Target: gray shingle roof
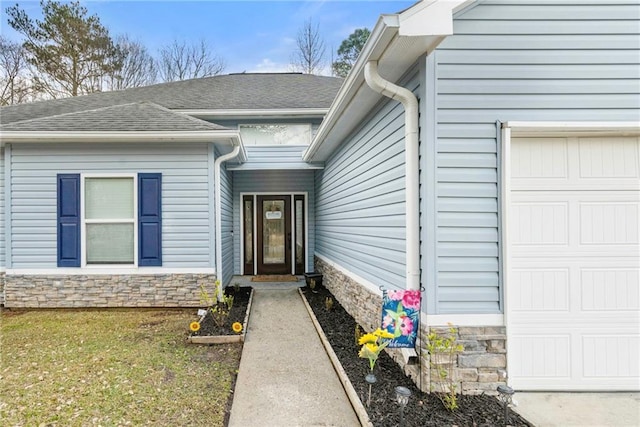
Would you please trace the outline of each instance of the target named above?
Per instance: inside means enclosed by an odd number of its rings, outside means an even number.
[[[125,132],[153,131],[160,132],[201,131],[222,130],[227,128],[221,126],[171,111],[165,108],[149,102],[140,102],[106,107],[83,111],[53,115],[51,116],[20,121],[0,126],[0,131],[41,132],[62,132],[66,131],[89,132],[108,132],[112,131]]]
[[[339,78],[290,73],[268,73],[263,74],[234,74],[166,83],[120,91],[98,93],[82,96],[3,107],[0,110],[0,125],[20,121],[101,108],[115,105],[148,101],[170,109],[285,109],[308,108],[329,108],[343,81]]]

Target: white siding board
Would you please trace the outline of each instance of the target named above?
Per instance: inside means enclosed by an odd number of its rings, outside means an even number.
[[[461,114],[464,114],[469,125],[473,124],[486,122],[493,118],[502,121],[510,120],[515,121],[554,121],[552,117],[562,117],[569,121],[573,120],[590,121],[619,121],[621,117],[630,117],[636,108],[619,109],[621,108],[603,110],[595,109],[568,108],[560,109],[555,108],[525,109],[510,109],[506,108],[490,110],[470,109],[440,110],[437,116],[439,123],[454,123]]]
[[[441,183],[439,195],[443,197],[497,197],[498,193],[497,185],[493,183],[485,183],[482,182],[478,183]]]
[[[601,79],[579,79],[571,80],[551,79],[532,81],[516,79],[510,80],[498,80],[494,79],[478,80],[443,80],[440,85],[439,94],[485,95],[500,94],[585,94],[634,94],[632,87],[626,81]]]
[[[438,152],[443,153],[496,153],[496,147],[495,140],[487,139],[473,139],[468,139],[456,140],[452,139],[442,140],[438,142],[437,147]]]
[[[445,257],[498,257],[498,247],[497,243],[489,244],[485,242],[465,242],[462,243],[458,242],[448,242],[439,244],[439,255]]]
[[[470,156],[466,153],[440,153],[438,160],[438,166],[441,167],[472,168],[495,168],[497,164],[497,159],[495,154],[490,154],[478,153],[473,156]]]
[[[532,64],[461,64],[443,64],[438,66],[438,72],[443,76],[441,80],[459,79],[459,81],[493,79],[503,80],[516,79],[529,79],[533,80],[540,79],[566,79],[568,75],[575,79],[637,79],[640,74],[637,64],[615,64],[611,63],[593,64],[544,64],[540,65]]]
[[[503,3],[491,4],[490,2],[481,9],[473,8],[455,17],[460,21],[478,20],[486,20],[488,15],[493,20],[513,20],[517,21],[526,20],[542,20],[547,21],[568,20],[572,20],[576,18],[576,11],[574,6],[560,3],[551,8],[541,8],[539,5],[531,4],[512,5]],[[636,4],[629,3],[625,5],[620,5],[614,10],[610,9],[604,4],[594,4],[592,7],[582,10],[579,16],[581,20],[634,19],[638,19],[640,13]]]
[[[454,35],[444,40],[435,53],[436,155],[437,283],[435,313],[501,313],[501,299],[498,254],[498,154],[496,121],[635,121],[640,115],[640,24],[638,3],[593,1],[588,4],[548,2],[541,4],[487,1],[455,15]],[[478,287],[478,293],[469,293],[469,286]]]
[[[119,173],[160,172],[163,177],[162,207],[163,211],[163,267],[176,268],[208,268],[212,266],[209,260],[209,231],[207,181],[207,144],[115,144],[103,145],[59,144],[53,145],[34,144],[13,147],[11,176],[15,186],[12,191],[12,247],[16,249],[12,256],[12,268],[55,268],[57,264],[56,243],[57,238],[56,217],[57,208],[56,177],[57,173]]]
[[[621,10],[615,12],[617,19],[605,20],[601,18],[596,25],[593,20],[577,19],[575,12],[571,20],[540,20],[530,19],[526,15],[526,11],[521,9],[520,19],[504,20],[495,19],[489,20],[469,20],[459,19],[454,21],[454,34],[485,34],[506,35],[523,34],[535,36],[541,34],[569,35],[578,34],[638,34],[638,28],[634,18],[637,19],[637,13],[631,16],[627,15]],[[484,11],[477,11],[486,16],[488,12]],[[584,11],[593,10],[584,7]],[[539,10],[543,9],[538,6]],[[623,15],[625,18],[620,19]]]
[[[534,39],[528,35],[522,35],[512,34],[506,41],[504,35],[484,35],[474,34],[472,35],[458,35],[454,38],[447,38],[440,46],[441,48],[452,49],[514,49],[545,50],[590,49],[608,50],[612,44],[614,49],[632,49],[637,48],[638,42],[624,35],[612,34],[592,34],[564,35],[560,40],[554,35],[537,35]]]
[[[571,49],[561,50],[535,50],[531,51],[521,50],[463,50],[459,49],[453,50],[442,50],[438,49],[438,63],[448,64],[471,65],[481,64],[530,65],[539,65],[604,64],[637,64],[639,60],[633,56],[635,50],[630,49],[620,50],[575,50]],[[516,74],[515,78],[520,78]]]

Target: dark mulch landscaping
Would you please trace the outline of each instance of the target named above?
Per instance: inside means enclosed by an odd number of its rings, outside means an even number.
[[[412,393],[409,403],[405,409],[406,426],[467,426],[472,427],[504,425],[504,409],[495,397],[486,395],[474,396],[459,396],[459,409],[454,412],[447,411],[435,394],[422,393],[403,372],[390,356],[383,352],[378,359],[374,372],[377,378],[377,383],[373,385],[370,406],[367,410],[370,418],[375,426],[399,426],[399,409],[395,401],[394,387],[401,385],[409,388]],[[355,344],[355,321],[334,298],[334,303],[331,311],[327,311],[325,301],[327,297],[334,297],[323,286],[317,285],[314,293],[307,287],[303,291],[323,330],[365,407],[368,393],[368,385],[364,379],[369,372],[368,360],[357,357],[360,346]],[[509,425],[518,426],[532,426],[515,412],[509,411]]]
[[[210,309],[204,318],[200,323],[200,330],[196,332],[191,332],[191,336],[207,336],[230,335],[236,335],[231,326],[235,321],[243,324],[245,317],[252,288],[250,287],[239,287],[237,290],[233,287],[229,287],[225,288],[225,295],[233,295],[234,299],[232,307],[227,318],[222,326],[218,326],[214,320]]]

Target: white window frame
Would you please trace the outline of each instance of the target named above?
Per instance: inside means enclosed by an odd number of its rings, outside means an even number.
[[[274,125],[275,126],[308,126],[309,132],[309,139],[307,143],[293,144],[252,144],[245,142],[245,146],[254,147],[280,147],[309,146],[313,138],[313,128],[312,123],[303,122],[301,123],[284,123],[271,122],[267,123],[244,123],[238,124],[238,130],[241,134],[243,127],[262,126]]]
[[[105,267],[118,269],[127,268],[138,268],[138,196],[137,173],[81,173],[80,194],[81,233],[81,267],[89,269],[104,269]],[[133,219],[110,219],[108,223],[133,223],[134,227],[133,231],[134,235],[133,242],[134,247],[132,264],[87,264],[87,260],[86,227],[87,223],[105,223],[105,220],[86,220],[85,215],[85,178],[131,178],[133,181]]]

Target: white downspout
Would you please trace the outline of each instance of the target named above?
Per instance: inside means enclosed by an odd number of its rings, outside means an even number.
[[[387,97],[401,102],[405,110],[405,161],[406,233],[406,290],[420,290],[419,241],[419,175],[418,102],[413,93],[407,89],[396,85],[382,78],[378,73],[378,61],[370,61],[365,64],[364,74],[367,85],[373,90]]]
[[[215,209],[215,234],[216,256],[216,275],[221,284],[223,279],[222,272],[222,236],[221,213],[221,186],[220,181],[221,171],[220,173],[221,164],[226,161],[236,157],[239,153],[241,148],[240,144],[236,144],[231,152],[215,159],[214,166],[214,177],[215,195],[214,199]],[[218,301],[222,301],[223,294],[222,287],[220,285],[218,295]]]

